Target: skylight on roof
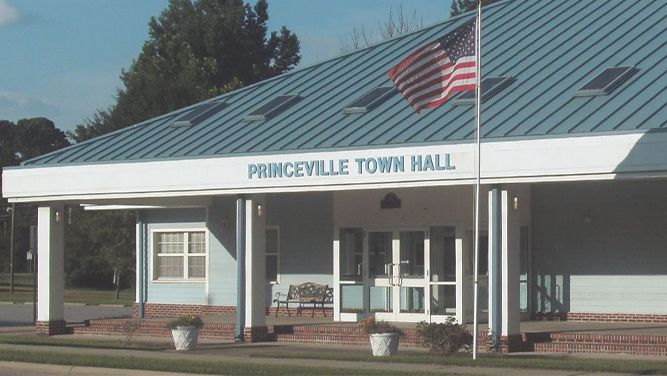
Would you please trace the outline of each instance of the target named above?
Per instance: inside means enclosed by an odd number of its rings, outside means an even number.
[[[487,77],[482,79],[481,84],[482,95],[481,96],[481,101],[483,102],[497,93],[509,85],[512,81],[512,76],[495,76],[493,77]],[[453,105],[463,105],[474,104],[476,101],[476,90],[470,90],[464,92],[453,100]]]
[[[193,126],[200,123],[226,107],[229,105],[225,102],[208,102],[199,105],[174,120],[170,127],[176,127],[176,128]]]
[[[378,106],[394,95],[397,91],[395,88],[390,86],[391,87],[378,87],[373,89],[348,105],[343,110],[346,114],[361,113],[370,111]]]
[[[263,121],[271,118],[279,114],[290,107],[302,98],[298,95],[280,95],[248,114],[244,119],[248,121]]]
[[[637,69],[633,66],[625,66],[621,67],[610,67],[605,69],[579,89],[576,94],[576,96],[583,96],[606,95],[610,93],[628,79]]]

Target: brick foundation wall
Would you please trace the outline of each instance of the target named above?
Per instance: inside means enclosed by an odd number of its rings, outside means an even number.
[[[144,303],[144,318],[169,317],[173,317],[186,314],[211,315],[232,315],[236,314],[236,306],[230,306],[197,305],[187,304],[172,304],[150,303]],[[324,312],[320,309],[315,308],[314,312],[309,308],[303,308],[300,313],[296,308],[290,308],[288,313],[287,309],[281,307],[277,316],[296,316],[300,315],[309,317],[313,315],[316,317],[333,317],[333,309],[325,307]],[[132,307],[132,317],[139,318],[139,304],[134,303]],[[266,307],[266,315],[276,315],[276,307]]]
[[[149,303],[144,303],[144,318],[169,317],[173,317],[187,314],[210,315],[215,315],[236,314],[236,306],[223,306],[203,305],[181,304],[171,304]],[[139,304],[134,303],[132,307],[132,317],[139,318]]]
[[[529,350],[529,346],[525,341],[525,340],[521,334],[516,335],[504,336],[500,336],[500,352],[505,353],[525,351]]]
[[[120,319],[96,319],[87,321],[87,325],[74,327],[74,334],[105,335],[114,335],[127,336],[131,331],[134,335],[141,336],[171,337],[171,330],[168,326],[168,319],[162,320],[142,320]],[[200,337],[222,339],[230,341],[234,339],[234,324],[216,323],[205,322],[203,327],[200,331]],[[129,326],[126,324],[133,324]]]
[[[333,317],[333,308],[325,307],[323,312],[321,308],[315,308],[314,312],[310,307],[303,308],[300,313],[297,308],[289,308],[289,314],[287,309],[281,306],[280,310],[278,312],[278,316],[301,316],[312,317],[310,316],[319,317]],[[266,308],[266,314],[268,315],[275,316],[276,312],[276,307],[271,306]]]
[[[532,351],[533,344],[532,341],[521,334],[516,335],[506,336],[500,336],[500,347],[497,352],[506,353],[526,351]],[[495,351],[490,337],[488,333],[484,331],[480,331],[478,334],[478,351],[482,353],[486,353]]]
[[[615,313],[593,313],[571,312],[537,312],[532,315],[532,320],[565,321],[600,322],[625,322],[648,323],[667,323],[667,315],[653,314],[637,314]]]
[[[252,343],[257,342],[265,342],[270,340],[268,328],[265,326],[261,326],[259,327],[248,327],[244,328],[244,342]]]
[[[37,321],[35,327],[35,331],[36,335],[44,336],[48,336],[62,334],[66,334],[67,332],[66,322],[63,320],[55,320],[51,321]]]

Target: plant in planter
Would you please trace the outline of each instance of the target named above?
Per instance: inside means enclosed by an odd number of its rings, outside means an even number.
[[[201,317],[197,315],[183,315],[169,322],[168,326],[172,329],[172,334],[174,341],[175,347],[177,351],[188,351],[195,348],[198,340],[199,331],[203,326],[203,321]]]
[[[376,320],[372,316],[360,321],[359,326],[369,335],[373,356],[389,356],[397,353],[401,331],[396,327],[382,320]]]
[[[419,339],[424,346],[429,348],[432,353],[443,354],[449,354],[457,352],[465,346],[471,344],[472,340],[471,334],[467,332],[465,325],[458,324],[455,318],[450,317],[443,323],[429,323],[422,321],[417,324],[416,332]]]

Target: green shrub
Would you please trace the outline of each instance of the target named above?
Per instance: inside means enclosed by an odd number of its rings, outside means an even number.
[[[465,345],[469,345],[472,341],[472,337],[466,330],[465,325],[458,324],[454,318],[449,318],[443,323],[429,323],[422,321],[417,324],[417,334],[421,342],[425,347],[429,348],[432,353],[449,354],[459,351]]]
[[[168,323],[168,325],[171,329],[175,329],[180,326],[194,326],[198,328],[202,328],[204,323],[201,317],[197,315],[192,314],[190,315],[184,315],[180,316],[173,320]]]
[[[376,321],[374,317],[369,317],[359,322],[359,326],[368,334],[391,333],[401,333],[400,329],[396,327],[385,321],[379,320]]]

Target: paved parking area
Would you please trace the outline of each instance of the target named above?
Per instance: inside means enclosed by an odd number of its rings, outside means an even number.
[[[88,319],[131,317],[131,307],[84,306],[80,305],[65,304],[65,318],[68,323],[82,322]],[[33,304],[0,304],[0,327],[11,327],[33,325]]]

